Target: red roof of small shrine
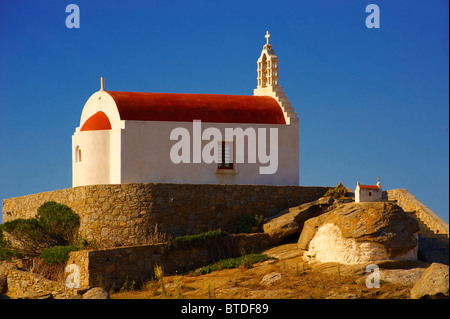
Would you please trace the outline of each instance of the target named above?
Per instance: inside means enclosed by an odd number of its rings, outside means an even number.
[[[360,185],[358,186],[362,189],[377,189],[380,188],[376,185]]]

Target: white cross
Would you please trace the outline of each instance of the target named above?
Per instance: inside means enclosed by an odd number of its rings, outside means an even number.
[[[267,44],[269,44],[269,40],[270,36],[269,31],[266,31],[266,33],[265,37],[267,41]]]

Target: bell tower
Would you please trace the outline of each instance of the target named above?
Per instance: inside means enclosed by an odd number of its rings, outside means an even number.
[[[266,43],[257,62],[257,87],[254,91],[254,95],[257,96],[266,95],[275,98],[282,108],[285,116],[286,123],[290,124],[293,119],[298,120],[297,114],[283,91],[283,88],[279,86],[279,67],[278,65],[279,61],[277,56],[276,56],[271,44],[269,43],[269,39],[271,36],[268,31],[265,33]]]
[[[272,46],[269,42],[270,35],[268,31],[267,31],[265,36],[266,40],[266,44],[264,46],[260,57],[257,62],[258,68],[258,75],[257,79],[258,81],[257,88],[264,88],[268,86],[278,86],[278,59],[273,50]]]

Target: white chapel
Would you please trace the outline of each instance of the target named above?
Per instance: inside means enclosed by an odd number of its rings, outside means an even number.
[[[382,199],[382,190],[380,180],[378,176],[378,181],[376,185],[361,185],[359,181],[357,182],[357,186],[355,190],[355,201],[356,203],[365,202],[370,202],[381,201]]]
[[[73,187],[98,184],[143,183],[237,184],[294,185],[299,185],[299,118],[279,85],[279,62],[269,41],[270,35],[267,31],[265,44],[257,63],[257,86],[252,95],[232,95],[125,92],[106,90],[102,77],[101,89],[93,94],[84,105],[79,125],[72,136],[72,154]]]

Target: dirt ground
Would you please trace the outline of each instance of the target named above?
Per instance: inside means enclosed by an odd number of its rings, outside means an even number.
[[[370,274],[365,271],[365,265],[351,266],[346,266],[333,263],[320,264],[311,266],[303,261],[295,243],[277,246],[261,253],[278,258],[255,264],[249,269],[243,267],[234,269],[218,270],[206,275],[194,276],[187,274],[163,277],[164,289],[159,281],[152,281],[145,284],[142,288],[124,290],[111,294],[112,299],[174,299],[178,298],[189,299],[346,299],[405,299],[410,297],[410,289],[423,270],[421,267],[408,272],[408,280],[404,279],[402,284],[390,281],[380,280],[380,288],[367,288],[366,283],[366,277]]]

